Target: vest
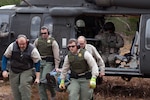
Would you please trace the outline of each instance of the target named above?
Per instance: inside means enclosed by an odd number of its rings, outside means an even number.
[[[20,73],[26,70],[33,68],[33,61],[31,57],[31,53],[34,48],[35,47],[31,44],[28,44],[27,48],[22,52],[20,50],[17,43],[15,42],[14,41],[13,46],[12,55],[10,59],[11,70],[15,73]]]
[[[105,33],[104,33],[102,37],[103,37],[101,41],[101,46],[102,44],[101,49],[102,53],[117,53],[119,49],[117,48],[116,47],[116,43],[118,42],[117,39],[117,35],[112,33],[107,32]]]
[[[82,49],[80,49],[80,51],[77,55],[73,55],[70,51],[68,54],[68,57],[70,65],[71,71],[72,71],[78,74],[86,72],[89,70],[89,67],[86,60],[84,58],[84,54],[86,50]]]
[[[55,39],[51,37],[49,38],[47,39],[49,40],[43,39],[41,37],[38,39],[38,43],[37,48],[41,56],[53,56],[52,45],[52,44]]]

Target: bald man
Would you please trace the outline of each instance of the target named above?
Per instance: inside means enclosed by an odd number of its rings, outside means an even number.
[[[97,62],[97,63],[100,68],[100,75],[98,76],[103,77],[105,74],[105,65],[103,60],[98,52],[94,46],[90,44],[87,44],[86,38],[83,36],[79,36],[78,39],[78,43],[79,43],[81,48],[85,49],[90,52]]]
[[[40,62],[41,58],[39,53],[37,49],[30,43],[25,35],[19,35],[15,42],[11,43],[6,50],[3,56],[2,61],[2,74],[4,78],[6,78],[8,77],[7,66],[7,61],[10,60],[10,64],[9,75],[10,85],[13,93],[14,99],[15,100],[30,100],[31,98],[31,86],[33,82],[33,64],[35,65],[36,77],[34,81],[35,83],[39,83],[40,75]]]

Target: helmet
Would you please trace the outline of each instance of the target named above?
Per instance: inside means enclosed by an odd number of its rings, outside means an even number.
[[[108,22],[106,23],[105,23],[103,28],[105,31],[109,31],[110,30],[114,32],[115,31],[115,27],[113,23],[112,22]]]
[[[84,20],[80,19],[76,21],[76,26],[79,27],[85,27],[85,23]]]

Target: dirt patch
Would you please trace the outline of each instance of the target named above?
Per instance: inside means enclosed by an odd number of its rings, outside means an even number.
[[[146,78],[132,78],[130,82],[127,82],[121,79],[121,77],[106,77],[106,75],[102,84],[97,86],[97,88],[95,90],[95,99],[93,100],[100,100],[98,99],[105,100],[125,100],[123,99],[130,100],[149,100],[150,98],[150,86],[149,88],[150,83],[150,79]]]
[[[5,82],[2,80],[0,80],[0,100],[12,100],[12,94],[10,86],[8,81],[6,82]]]
[[[121,79],[121,77],[117,77],[105,76],[103,81],[101,85],[98,85],[96,89],[95,90],[94,96],[94,100],[150,100],[150,79],[146,78],[132,78],[130,82],[127,82]],[[8,82],[0,82],[0,100],[13,100],[11,91],[10,86]],[[32,88],[32,100],[39,100],[39,97],[38,90],[36,85],[33,85]],[[68,100],[68,94],[65,92],[57,92],[56,100]]]

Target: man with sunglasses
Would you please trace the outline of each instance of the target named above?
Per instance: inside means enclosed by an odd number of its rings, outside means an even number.
[[[60,58],[59,53],[59,46],[57,42],[51,35],[49,32],[49,31],[48,27],[44,26],[42,26],[40,31],[41,33],[40,32],[40,36],[39,38],[35,40],[34,44],[37,48],[40,54],[42,59],[41,64],[40,71],[41,75],[40,73],[40,79],[41,81],[46,79],[46,77],[47,73],[48,73],[55,69],[58,73],[59,69]],[[39,85],[40,100],[48,100],[48,96],[46,90],[48,89],[50,91],[51,95],[51,100],[54,100],[55,98],[56,93],[54,87],[52,87],[47,84],[41,82]]]
[[[97,65],[94,59],[90,53],[84,49],[80,49],[80,45],[78,45],[78,43],[76,39],[70,39],[68,42],[68,47],[69,51],[64,60],[63,66],[62,67],[62,71],[60,76],[61,80],[59,87],[62,90],[66,88],[64,83],[67,73],[69,70],[71,71],[70,78],[71,81],[69,86],[68,87],[69,96],[69,100],[88,100],[92,99],[93,91],[93,90],[96,86],[96,79],[99,74],[98,66]]]

